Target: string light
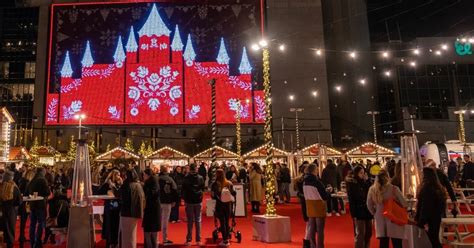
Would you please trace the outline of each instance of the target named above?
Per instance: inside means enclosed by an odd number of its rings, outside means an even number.
[[[391,76],[391,72],[388,70],[384,72],[384,74],[386,77],[390,77]]]
[[[262,47],[267,47],[268,46],[268,42],[265,40],[263,39],[259,41],[259,45]]]
[[[352,156],[357,155],[353,153],[367,146],[371,146],[376,148],[375,149],[383,152],[387,154],[387,155],[384,154],[384,156],[392,156],[396,153],[392,150],[374,143],[370,142],[367,142],[363,144],[352,149],[345,153],[345,155],[350,155]]]
[[[365,79],[361,79],[359,80],[360,84],[365,85],[366,81]]]
[[[211,158],[208,154],[214,149],[222,151],[223,156],[220,156],[226,158],[234,159],[238,158],[238,154],[223,148],[219,146],[214,146],[216,147],[211,147],[199,153],[192,158],[195,159],[200,159]]]
[[[293,95],[289,95],[289,100],[293,101],[295,98],[295,96]]]
[[[318,96],[318,91],[313,91],[312,94],[315,98],[316,97]]]
[[[149,155],[145,157],[146,159],[153,158],[154,155],[162,153],[164,151],[170,151],[179,155],[182,157],[189,159],[190,157],[190,156],[172,148],[168,146],[165,146],[155,151]]]
[[[386,51],[385,50],[382,54],[382,57],[387,58],[389,57],[389,53]]]
[[[260,49],[259,45],[258,44],[254,44],[251,46],[252,50],[257,51]]]
[[[322,55],[322,53],[321,49],[317,49],[316,52],[317,55],[320,56]]]
[[[118,151],[122,152],[127,155],[128,155],[133,158],[137,159],[141,158],[139,156],[127,150],[122,148],[123,147],[115,147],[109,151],[102,154],[96,157],[96,160],[99,160],[106,157],[107,156],[112,154],[113,152]]]
[[[416,62],[415,61],[411,61],[410,64],[411,67],[416,67]]]
[[[336,91],[341,92],[342,88],[341,86],[337,86],[335,87]]]
[[[284,46],[283,44],[279,46],[279,50],[281,51],[285,51],[286,48],[285,45]]]
[[[443,50],[448,50],[448,45],[444,44],[442,44],[441,47]]]
[[[440,56],[441,55],[441,51],[437,50],[435,52],[436,55]]]
[[[349,56],[353,59],[357,58],[355,57],[357,56],[355,51],[353,51],[349,53]]]
[[[473,38],[469,38],[468,42],[469,40],[469,43],[474,43],[474,39]]]
[[[247,153],[242,156],[245,160],[246,159],[250,157],[259,157],[261,153],[259,152],[262,150],[267,148],[265,147],[267,146],[263,145],[259,147],[254,149]],[[272,149],[274,153],[274,156],[282,156],[286,157],[290,155],[291,153],[284,151],[275,147],[272,148]]]
[[[420,54],[420,50],[417,48],[418,49],[414,49],[413,52],[415,55],[419,55]]]

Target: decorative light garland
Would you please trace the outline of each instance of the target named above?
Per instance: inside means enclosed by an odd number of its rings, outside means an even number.
[[[141,157],[127,150],[122,148],[123,147],[116,147],[112,149],[111,150],[106,152],[102,154],[97,156],[96,159],[97,160],[101,159],[106,156],[111,154],[116,151],[119,151],[124,153],[136,159],[138,159]]]
[[[363,144],[352,149],[345,153],[346,155],[350,155],[348,154],[353,153],[363,147],[368,146],[373,146],[377,149],[390,154],[396,154],[393,150],[389,149],[373,143],[371,142],[367,142]]]
[[[240,166],[242,161],[241,150],[241,113],[240,115],[241,109],[241,103],[240,98],[237,103],[238,103],[238,107],[236,113],[236,147],[238,158],[238,163]]]
[[[238,158],[238,154],[237,154],[233,152],[223,148],[219,146],[215,146],[210,148],[209,148],[199,153],[193,157],[193,159],[200,158],[206,158],[202,155],[206,155],[204,154],[211,152],[215,150],[221,150],[221,151],[230,155],[231,155],[231,158]],[[211,153],[211,157],[212,159],[212,155]],[[217,153],[216,154],[217,156]]]
[[[244,158],[248,158],[252,156],[252,154],[258,152],[263,149],[266,149],[265,145],[263,145],[259,147],[254,149],[247,153],[242,156]],[[275,147],[272,148],[272,149],[274,152],[273,156],[274,155],[275,157],[275,153],[279,153],[283,155],[284,156],[288,156],[292,153],[290,153]]]
[[[161,152],[165,150],[169,150],[181,156],[186,158],[190,158],[190,156],[179,151],[168,146],[165,146],[155,151],[149,155],[144,158],[148,159]]]

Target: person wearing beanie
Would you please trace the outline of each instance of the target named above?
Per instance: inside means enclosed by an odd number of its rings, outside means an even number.
[[[14,176],[13,172],[7,170],[3,175],[3,180],[0,186],[0,203],[3,216],[1,225],[2,224],[4,235],[4,240],[7,248],[13,248],[13,243],[15,239],[15,235],[16,219],[17,214],[16,209],[21,203],[21,195],[19,189],[13,180]]]

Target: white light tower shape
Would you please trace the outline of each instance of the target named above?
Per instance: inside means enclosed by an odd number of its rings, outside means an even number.
[[[66,51],[65,59],[62,68],[60,72],[61,76],[61,77],[68,78],[72,77],[72,74],[73,72],[70,60],[69,51]]]
[[[117,47],[113,56],[115,64],[116,64],[117,68],[122,68],[124,61],[125,63],[126,55],[123,47],[122,38],[123,37],[119,36]]]
[[[140,37],[145,36],[151,37],[154,36],[158,37],[163,36],[169,36],[171,32],[166,25],[159,14],[157,9],[156,4],[153,4],[152,8],[148,17],[145,23],[138,33]]]
[[[192,43],[191,36],[192,35],[188,34],[186,46],[183,56],[184,60],[185,59],[187,67],[188,66],[192,66],[193,63],[196,57],[196,53],[195,52]]]
[[[86,47],[85,52],[81,61],[82,67],[83,68],[85,68],[92,67],[94,63],[94,60],[91,53],[90,42],[91,41],[87,41],[86,43]]]
[[[239,69],[240,74],[244,75],[245,74],[251,74],[252,70],[252,67],[248,58],[247,52],[245,47],[244,46],[241,61],[238,69]]]
[[[219,64],[224,64],[228,65],[230,60],[230,59],[227,52],[225,45],[224,40],[225,39],[221,38],[219,51],[216,59]]]
[[[134,30],[133,26],[131,26],[130,31],[127,42],[125,49],[126,47],[126,52],[133,53],[133,52],[137,52],[138,48],[138,45],[135,37]]]
[[[177,24],[175,27],[175,29],[174,34],[171,46],[172,51],[182,51],[184,47],[184,46],[181,39],[180,32]]]

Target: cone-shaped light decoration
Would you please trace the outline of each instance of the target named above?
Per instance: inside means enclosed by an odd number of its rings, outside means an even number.
[[[133,26],[131,26],[130,33],[127,42],[126,47],[126,51],[129,52],[137,52],[138,47],[137,42],[135,38],[134,30]]]
[[[228,55],[227,51],[225,47],[224,39],[222,38],[221,38],[219,51],[217,57],[217,62],[220,64],[229,64],[229,61],[230,59]]]
[[[81,61],[82,67],[84,68],[91,67],[94,63],[94,61],[91,54],[90,42],[88,41],[87,40],[85,52]]]
[[[196,54],[193,47],[191,37],[191,36],[189,33],[187,40],[185,51],[183,55],[183,57],[188,65],[192,65],[192,63],[195,59],[196,58]]]
[[[244,46],[243,50],[242,59],[241,57],[241,62],[238,69],[241,74],[251,74],[252,70],[252,68],[249,60],[247,54],[246,48]]]
[[[178,25],[176,25],[174,33],[174,35],[171,46],[173,52],[174,51],[182,51],[184,46],[182,42],[179,30]]]
[[[122,38],[123,37],[119,36],[118,44],[113,57],[116,64],[118,68],[121,68],[123,65],[124,60],[125,62],[126,56],[125,52],[123,48]]]
[[[150,37],[154,35],[159,37],[165,35],[165,36],[169,36],[171,32],[163,21],[157,10],[156,4],[153,4],[153,6],[149,15],[145,23],[141,29],[139,31],[139,37],[146,36]]]
[[[61,76],[65,78],[69,78],[72,77],[72,73],[73,73],[71,64],[70,60],[69,51],[66,51],[65,59],[60,73],[61,73]]]

